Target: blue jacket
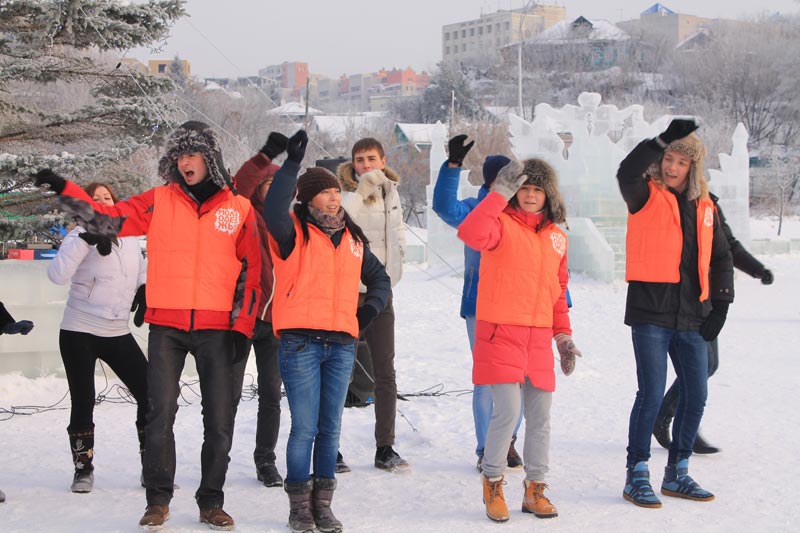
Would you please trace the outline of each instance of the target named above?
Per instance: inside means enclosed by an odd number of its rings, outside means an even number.
[[[442,165],[434,188],[432,206],[435,213],[447,224],[456,229],[470,212],[485,198],[489,191],[482,185],[476,198],[467,198],[463,200],[458,200],[457,195],[461,168],[450,168],[446,160]],[[480,253],[466,246],[464,250],[464,283],[462,293],[462,303],[460,313],[461,317],[476,316],[476,301],[480,261]]]

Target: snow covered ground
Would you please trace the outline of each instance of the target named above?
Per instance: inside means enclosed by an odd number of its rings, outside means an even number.
[[[584,354],[571,378],[558,374],[558,388],[554,398],[549,493],[561,516],[547,521],[520,512],[523,471],[508,472],[506,494],[512,520],[502,526],[491,523],[484,515],[479,474],[475,471],[469,353],[463,320],[458,317],[461,280],[444,267],[432,273],[407,264],[405,277],[396,289],[398,390],[402,393],[439,392],[437,396],[412,396],[398,404],[397,449],[413,465],[410,474],[392,475],[373,468],[373,407],[345,410],[341,450],[354,471],[340,476],[333,507],[349,532],[532,531],[795,531],[800,504],[794,489],[800,465],[797,455],[800,415],[795,403],[800,383],[800,254],[759,257],[775,274],[775,285],[765,286],[741,273],[737,275],[737,296],[720,339],[721,367],[710,383],[709,402],[702,426],[704,437],[724,450],[718,455],[693,457],[689,468],[695,479],[718,496],[715,502],[699,503],[664,497],[662,510],[640,509],[622,500],[628,415],[637,386],[628,328],[622,324],[625,283],[604,284],[577,277],[572,280],[574,339]],[[69,410],[53,410],[26,416],[13,416],[0,423],[2,446],[0,485],[9,499],[0,506],[0,531],[97,532],[134,531],[145,506],[144,490],[139,486],[140,467],[134,426],[135,406],[125,403],[104,402],[96,407],[95,490],[87,496],[69,493],[72,470],[66,432]],[[265,488],[256,481],[252,458],[257,404],[253,399],[240,405],[226,488],[226,508],[237,521],[237,531],[287,531],[288,501],[281,488]],[[178,452],[177,489],[166,531],[208,531],[199,524],[193,494],[199,482],[199,460],[202,431],[199,399],[187,387],[175,428]],[[56,404],[68,390],[64,378],[27,379],[18,374],[0,375],[0,407]],[[653,441],[652,478],[658,487],[667,452]],[[289,426],[289,412],[285,403],[278,453],[281,462]],[[105,383],[98,377],[98,391]]]

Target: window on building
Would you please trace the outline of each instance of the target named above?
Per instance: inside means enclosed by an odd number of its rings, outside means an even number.
[[[505,23],[505,31],[509,31],[510,29],[510,23],[511,22],[507,21]]]
[[[448,41],[450,40],[450,34],[451,33],[447,32],[445,34],[445,40]]]
[[[158,73],[166,73],[166,69],[167,65],[165,64],[159,64],[158,67]]]
[[[462,38],[466,38],[466,30],[461,30],[461,36]]]
[[[474,36],[475,34],[475,30],[474,28],[470,28],[470,36]]]
[[[486,31],[487,33],[491,33],[492,31],[492,26],[490,23],[488,26],[487,24]]]
[[[483,35],[483,27],[481,26],[482,27],[478,27],[478,36]]]

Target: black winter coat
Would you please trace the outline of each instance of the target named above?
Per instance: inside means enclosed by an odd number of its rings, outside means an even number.
[[[698,269],[698,256],[696,202],[673,190],[667,189],[676,196],[681,217],[683,244],[679,269],[680,281],[676,283],[629,281],[624,324],[649,324],[683,331],[698,330],[710,311],[714,301],[732,302],[734,294],[733,285],[733,262],[728,241],[724,233],[719,216],[714,215],[714,229],[709,276],[710,298],[703,302],[699,302],[700,288]],[[664,151],[653,140],[646,140],[637,145],[621,163],[617,174],[620,190],[630,213],[635,213],[644,207],[649,198],[648,177],[644,174],[651,164],[660,161]]]
[[[733,234],[718,203],[718,197],[710,193],[710,197],[716,206],[722,228],[728,242],[732,256],[734,267],[744,272],[752,277],[761,279],[767,268],[751,254],[747,251],[741,243]]]

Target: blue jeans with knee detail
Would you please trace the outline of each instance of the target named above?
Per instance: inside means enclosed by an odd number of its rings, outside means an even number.
[[[356,343],[342,344],[319,337],[289,333],[281,333],[278,357],[280,374],[285,388],[291,414],[291,427],[286,450],[287,472],[286,481],[290,483],[302,483],[310,480],[310,474],[317,478],[333,479],[339,443],[341,423],[345,400],[355,356]]]

